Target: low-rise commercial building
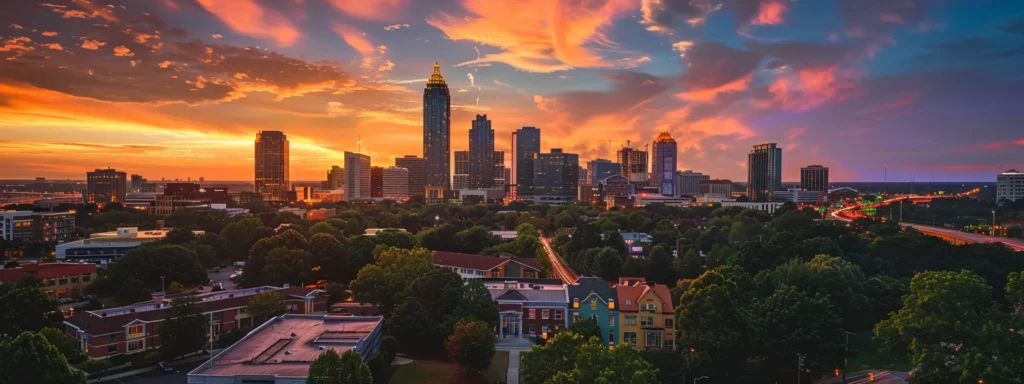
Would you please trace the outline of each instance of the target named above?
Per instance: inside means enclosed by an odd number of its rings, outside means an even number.
[[[827,191],[819,191],[803,190],[799,188],[791,188],[784,191],[774,191],[772,195],[772,200],[776,202],[787,202],[809,204],[824,204],[827,199]]]
[[[535,279],[543,277],[543,268],[537,259],[529,258],[522,258],[509,255],[496,257],[491,256],[441,251],[435,251],[433,255],[433,264],[438,267],[451,270],[459,274],[463,279],[478,278],[518,278]]]
[[[770,214],[774,214],[776,210],[784,204],[783,202],[749,202],[727,201],[722,201],[719,203],[723,207],[742,207],[748,209],[753,209],[762,211]]]
[[[701,196],[710,194],[728,197],[732,195],[732,180],[727,180],[718,179],[714,180],[701,180],[698,182],[699,194]]]
[[[0,269],[0,284],[11,284],[19,282],[27,276],[32,276],[38,278],[42,281],[42,291],[59,299],[80,296],[84,294],[87,287],[96,277],[96,264],[64,263],[32,263],[30,264],[23,264],[17,267]]]
[[[674,349],[675,326],[674,321],[674,310],[669,289],[665,284],[648,284],[644,278],[622,277],[616,287],[617,295],[620,302],[620,343],[629,343],[640,349]]]
[[[0,211],[0,239],[10,242],[39,243],[56,243],[66,241],[74,237],[75,231],[75,215],[71,212],[43,212],[21,211]]]
[[[101,359],[116,355],[140,353],[160,347],[159,329],[171,305],[172,297],[155,297],[150,301],[120,307],[78,312],[64,321],[67,334],[78,341],[80,349],[89,359]],[[266,286],[236,290],[215,292],[197,295],[199,309],[209,322],[209,331],[214,337],[220,333],[254,326],[254,320],[246,309],[251,298],[255,293],[275,292],[281,295],[285,302],[289,313],[305,314],[326,311],[326,298],[323,291],[301,287],[285,287]]]
[[[383,318],[379,316],[357,317],[353,316],[309,315],[288,314],[271,319],[222,352],[188,373],[188,384],[252,383],[271,384],[303,384],[307,382],[311,364],[320,354],[329,349],[333,350],[340,355],[352,350],[360,355],[364,363],[369,361],[379,350],[383,333]]]
[[[84,262],[99,264],[106,264],[122,256],[127,251],[145,243],[161,240],[167,236],[171,229],[167,228],[140,231],[137,227],[125,227],[109,232],[93,233],[90,238],[56,245],[56,259],[61,261]],[[197,235],[205,234],[205,231],[192,231]]]

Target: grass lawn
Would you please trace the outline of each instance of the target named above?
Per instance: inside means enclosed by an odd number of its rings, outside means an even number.
[[[892,352],[882,349],[882,343],[873,340],[873,331],[867,331],[859,334],[854,334],[850,336],[850,347],[851,351],[856,351],[856,355],[850,357],[849,362],[850,370],[852,371],[872,368],[902,371],[908,371],[911,367],[909,361],[904,353],[896,352]]]
[[[397,366],[391,377],[390,384],[410,384],[414,383],[431,384],[482,384],[505,383],[508,363],[508,353],[504,351],[497,351],[488,370],[479,375],[469,375],[460,371],[457,365],[448,361],[417,360],[407,365]]]

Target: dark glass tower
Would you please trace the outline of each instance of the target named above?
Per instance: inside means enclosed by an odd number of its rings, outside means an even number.
[[[676,142],[667,131],[663,131],[654,141],[651,161],[652,165],[651,186],[658,188],[660,193],[665,196],[677,196],[675,176],[677,165],[677,146]]]
[[[469,132],[469,187],[475,189],[491,188],[494,184],[494,132],[491,128],[491,121],[487,119],[487,115],[477,115]]]
[[[533,180],[534,176],[533,161],[540,150],[541,144],[540,129],[533,127],[524,127],[514,132],[514,150],[515,152],[513,165],[517,196],[529,196],[533,194]]]
[[[776,143],[756,144],[748,155],[748,196],[751,200],[758,201],[770,201],[774,191],[781,190],[782,155],[781,148],[778,148]]]
[[[261,194],[265,201],[287,201],[287,193],[291,188],[289,176],[289,142],[286,135],[279,131],[259,131],[255,143],[255,192]]]
[[[427,186],[450,188],[451,179],[450,144],[450,94],[446,83],[440,72],[439,64],[435,63],[433,71],[424,90],[423,101],[423,131],[424,181]]]

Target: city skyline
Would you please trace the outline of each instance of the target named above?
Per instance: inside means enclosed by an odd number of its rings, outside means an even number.
[[[746,153],[754,144],[776,142],[785,152],[782,181],[799,181],[801,166],[824,164],[835,181],[882,181],[884,163],[891,181],[984,181],[1024,163],[1023,113],[1014,107],[1022,88],[1012,69],[1024,64],[1020,47],[1024,29],[1024,4],[959,2],[940,3],[736,1],[694,1],[674,9],[657,0],[618,0],[599,3],[444,1],[425,4],[401,0],[350,2],[342,0],[301,2],[181,0],[124,4],[96,0],[65,2],[17,2],[0,19],[0,161],[0,178],[83,178],[87,171],[109,167],[156,180],[204,176],[209,180],[246,180],[253,168],[252,137],[259,131],[284,131],[291,144],[291,180],[319,180],[331,166],[343,163],[345,151],[366,153],[376,166],[391,166],[396,156],[422,155],[423,110],[416,99],[434,62],[438,62],[451,91],[450,154],[467,148],[474,115],[485,115],[493,122],[494,148],[514,155],[510,133],[527,125],[544,131],[542,154],[554,147],[578,154],[580,163],[609,157],[627,140],[638,150],[665,129],[679,142],[677,167],[737,181],[746,180]]]

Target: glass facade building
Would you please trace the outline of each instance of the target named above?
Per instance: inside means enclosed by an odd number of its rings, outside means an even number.
[[[776,143],[765,143],[763,144],[754,145],[751,151],[748,155],[748,196],[751,200],[758,201],[770,201],[774,191],[782,190],[782,149],[778,148]]]
[[[678,193],[675,180],[677,165],[677,146],[676,142],[667,131],[662,131],[655,140],[653,144],[652,164],[653,162],[651,186],[657,187],[662,195],[669,196],[676,196]]]
[[[289,142],[286,135],[279,131],[259,131],[255,143],[255,191],[263,196],[264,201],[286,201],[288,192],[291,188],[289,176]]]
[[[469,132],[469,187],[476,189],[490,188],[494,186],[495,175],[494,174],[494,132],[491,126],[491,121],[487,119],[487,115],[476,115],[476,119],[472,123],[472,127]]]

